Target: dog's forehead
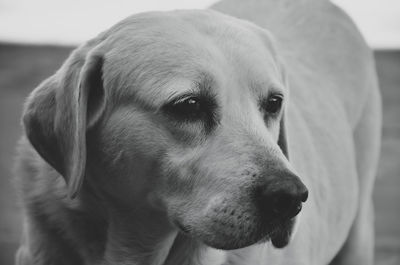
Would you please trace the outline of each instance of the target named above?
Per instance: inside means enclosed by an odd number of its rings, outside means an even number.
[[[111,48],[107,55],[108,63],[105,67],[105,83],[117,90],[113,92],[122,95],[126,98],[132,96],[152,105],[158,106],[175,95],[182,94],[198,88],[198,84],[205,80],[208,85],[226,84],[232,82],[241,83],[241,87],[251,86],[255,90],[261,90],[273,83],[279,83],[279,73],[272,52],[264,42],[259,32],[247,23],[215,12],[205,11],[179,11],[177,12],[162,12],[144,14],[132,17],[115,26],[111,31],[108,41]]]

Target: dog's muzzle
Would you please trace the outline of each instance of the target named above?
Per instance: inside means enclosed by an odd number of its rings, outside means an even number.
[[[291,227],[292,227],[294,222],[293,218],[302,210],[302,203],[306,201],[308,197],[308,190],[306,187],[297,176],[291,173],[285,173],[273,178],[257,188],[255,195],[255,201],[262,219],[267,223],[277,227],[273,233],[270,236],[271,241],[275,247],[282,247],[286,246],[289,240]]]

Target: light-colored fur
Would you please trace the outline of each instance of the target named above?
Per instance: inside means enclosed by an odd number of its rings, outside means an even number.
[[[206,264],[210,265],[259,264],[373,264],[373,212],[371,196],[379,152],[381,117],[380,99],[372,55],[350,20],[339,10],[326,1],[246,1],[232,0],[219,3],[213,8],[258,23],[263,29],[250,23],[211,11],[182,11],[139,14],[126,19],[75,50],[59,70],[32,92],[25,107],[23,120],[26,133],[19,145],[19,158],[16,166],[17,185],[25,210],[24,237],[15,262],[19,265],[32,264]],[[254,188],[260,187],[272,179],[297,175],[310,191],[296,224],[296,234],[284,249],[275,249],[269,241],[256,244],[265,225],[261,223],[253,199]],[[177,96],[188,93],[203,93],[215,99],[214,121],[180,121],[169,115],[164,106]],[[266,119],[258,103],[272,93],[278,93],[284,97],[284,107],[278,116]],[[227,249],[217,250],[209,246]]]

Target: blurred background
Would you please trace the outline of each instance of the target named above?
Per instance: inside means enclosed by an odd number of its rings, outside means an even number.
[[[73,48],[130,14],[151,10],[162,10],[196,8],[206,8],[217,0],[112,0],[0,0],[0,211],[0,265],[13,265],[14,253],[19,243],[21,232],[21,216],[15,193],[12,186],[12,168],[15,152],[15,145],[21,134],[20,118],[22,105],[27,94],[44,79],[57,70]],[[335,0],[334,2],[343,8],[354,19],[370,45],[374,49],[383,100],[383,132],[382,153],[374,197],[376,212],[376,265],[400,265],[400,259],[400,0]]]

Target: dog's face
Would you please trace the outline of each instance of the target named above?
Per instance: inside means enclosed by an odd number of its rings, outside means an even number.
[[[213,247],[224,249],[241,248],[269,238],[276,247],[284,247],[288,242],[294,220],[307,196],[307,190],[290,168],[283,121],[288,94],[282,67],[278,61],[267,33],[250,24],[211,12],[152,13],[129,18],[101,36],[96,47],[91,48],[78,75],[78,90],[88,89],[69,98],[78,102],[63,109],[76,107],[78,111],[73,131],[79,142],[79,126],[85,123],[87,154],[87,166],[74,158],[49,159],[50,147],[41,143],[41,135],[37,136],[38,126],[33,114],[35,105],[28,102],[25,120],[28,137],[39,153],[71,183],[72,189],[79,187],[82,180],[76,180],[76,172],[87,171],[89,184],[116,203],[136,207],[151,207],[165,214],[167,220],[183,233],[196,238]],[[51,99],[65,98],[55,92]],[[86,157],[79,153],[79,145],[74,157]],[[58,140],[60,132],[51,138]],[[78,112],[85,108],[84,115]]]

